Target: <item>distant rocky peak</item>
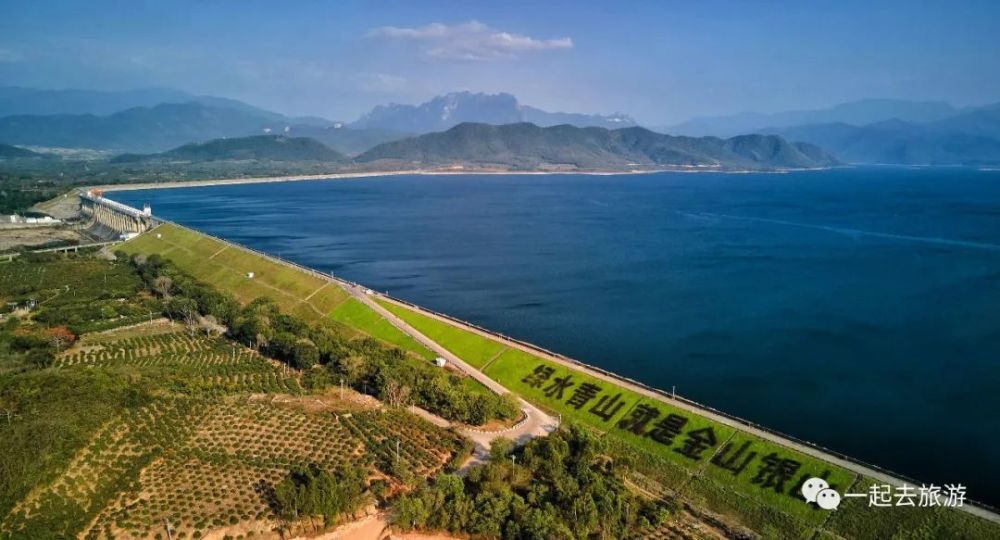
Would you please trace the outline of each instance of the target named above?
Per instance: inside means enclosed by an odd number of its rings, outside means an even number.
[[[604,127],[624,127],[635,125],[635,120],[621,112],[606,116],[570,113],[552,113],[520,104],[514,95],[502,92],[493,94],[480,92],[457,91],[437,96],[419,105],[405,105],[393,104],[377,106],[350,126],[358,128],[374,128],[415,133],[423,133],[446,130],[462,122],[476,122],[497,125],[522,122],[532,122],[543,126],[563,124],[569,124],[581,127],[595,126]]]

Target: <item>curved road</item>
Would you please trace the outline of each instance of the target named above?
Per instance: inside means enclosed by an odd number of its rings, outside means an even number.
[[[532,438],[549,434],[559,427],[559,421],[518,396],[521,409],[526,417],[512,428],[498,431],[482,431],[466,427],[459,429],[477,444],[473,459],[483,460],[487,454],[492,441],[501,437],[511,439],[518,445],[523,445]],[[406,322],[371,299],[363,287],[346,285],[343,287],[356,299],[372,309],[401,331],[409,335],[447,361],[497,394],[511,393],[508,389],[483,373],[417,330]],[[448,422],[418,408],[416,413],[434,423],[441,425]]]

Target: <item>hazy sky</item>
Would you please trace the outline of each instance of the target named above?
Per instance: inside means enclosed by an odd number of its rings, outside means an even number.
[[[1000,1],[763,1],[493,1],[252,1],[144,2],[1,0],[0,5],[0,84],[54,88],[123,89],[165,85],[197,93],[233,97],[280,112],[352,120],[374,105],[387,102],[416,103],[452,90],[513,92],[522,102],[546,109],[579,112],[625,112],[650,125],[669,124],[694,116],[818,107],[869,97],[944,100],[960,105],[1000,101]]]

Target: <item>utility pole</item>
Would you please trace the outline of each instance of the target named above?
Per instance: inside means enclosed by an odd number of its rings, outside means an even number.
[[[512,465],[512,470],[516,464],[516,456],[512,454],[510,457],[511,457]]]
[[[344,381],[343,377],[340,377],[340,397],[342,401],[344,398]]]
[[[397,439],[396,444],[396,460],[397,464],[399,460],[399,453],[400,441],[401,440]]]
[[[171,528],[168,521],[166,517],[165,518],[164,516],[163,521],[166,531],[168,539],[168,540],[172,540],[172,535]]]
[[[676,400],[676,386],[674,385],[672,385],[671,396],[672,394],[672,399]]]
[[[20,416],[20,415],[15,412],[11,409],[5,409],[4,412],[5,412],[8,424],[9,426],[12,422],[12,418],[16,418]]]

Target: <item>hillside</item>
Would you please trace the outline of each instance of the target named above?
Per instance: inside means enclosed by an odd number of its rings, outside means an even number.
[[[393,161],[421,165],[465,164],[492,165],[524,169],[560,167],[566,168],[608,170],[678,167],[700,167],[724,169],[768,169],[824,167],[837,164],[836,160],[822,150],[811,145],[788,142],[777,136],[749,135],[729,139],[678,137],[660,134],[638,127],[610,130],[596,127],[582,128],[566,125],[545,128],[526,123],[495,126],[483,124],[464,123],[446,131],[382,144],[358,156],[355,161],[362,163]]]
[[[289,136],[304,137],[310,137],[342,153],[349,155],[356,155],[382,143],[402,139],[413,135],[409,133],[376,128],[366,129],[349,128],[339,123],[331,125],[314,125],[296,124],[288,127],[284,134]]]
[[[313,161],[336,162],[347,160],[344,155],[311,138],[303,137],[288,137],[281,135],[260,135],[255,136],[212,140],[208,142],[187,144],[163,153],[141,155],[133,154],[125,154],[112,159],[112,163],[134,163],[156,161],[184,161],[193,162],[235,160],[288,161]]]
[[[30,157],[40,157],[44,155],[27,149],[26,149],[6,144],[0,144],[0,159]]]
[[[349,127],[369,129],[373,128],[412,133],[426,133],[445,130],[461,123],[470,122],[493,124],[528,122],[543,126],[569,124],[581,127],[593,126],[611,128],[634,126],[637,122],[625,115],[594,115],[558,112],[554,113],[520,104],[515,96],[506,93],[492,94],[464,92],[455,92],[436,97],[419,105],[390,104],[378,106],[355,122]]]

